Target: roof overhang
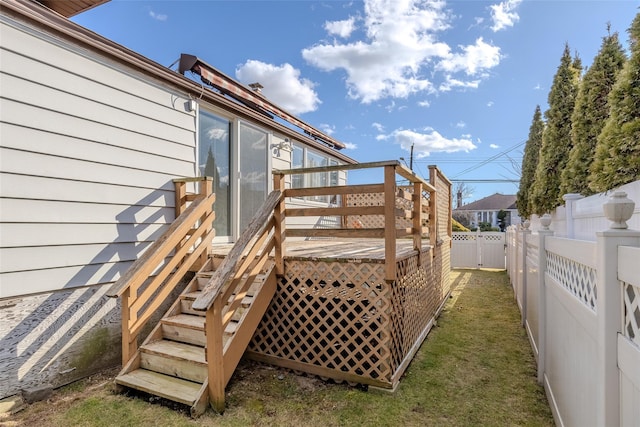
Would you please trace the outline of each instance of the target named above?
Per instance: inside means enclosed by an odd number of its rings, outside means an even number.
[[[346,148],[344,144],[310,125],[295,117],[259,93],[244,85],[223,73],[195,56],[187,54],[181,54],[179,66],[179,72],[183,74],[188,71],[193,72],[201,77],[203,83],[213,87],[225,95],[252,108],[269,117],[275,116],[297,127],[310,137],[335,149],[341,149]]]
[[[35,0],[37,1],[46,7],[68,18],[107,2],[110,0]]]

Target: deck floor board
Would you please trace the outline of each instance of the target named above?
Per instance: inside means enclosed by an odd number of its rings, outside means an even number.
[[[331,240],[285,240],[285,258],[290,259],[333,260],[360,262],[382,263],[385,259],[384,239],[369,239]],[[396,260],[400,260],[415,254],[413,247],[413,241],[409,239],[397,240],[396,247]],[[230,250],[233,244],[214,244],[212,251],[213,256],[225,256]],[[422,244],[423,250],[428,250],[430,246],[426,244]]]

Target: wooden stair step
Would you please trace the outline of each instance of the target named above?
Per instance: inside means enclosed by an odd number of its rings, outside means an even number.
[[[225,328],[225,331],[224,331],[226,335],[231,335],[235,333],[238,328],[239,322],[236,320],[231,319]]]
[[[166,317],[161,320],[163,324],[169,324],[199,330],[204,330],[205,319],[201,317],[183,313],[174,316]]]
[[[180,305],[182,313],[185,313],[197,316],[205,317],[206,313],[205,311],[194,310],[192,307],[193,303],[198,296],[202,294],[199,290],[196,292],[191,292],[185,293],[180,296]]]
[[[161,340],[143,345],[140,349],[140,366],[145,369],[188,380],[202,383],[207,379],[207,366],[205,356],[205,351],[203,347],[167,340]]]
[[[118,384],[187,405],[192,406],[198,398],[202,385],[197,383],[173,377],[156,372],[143,369],[138,369],[131,372],[116,377],[115,382]]]
[[[144,345],[140,348],[141,352],[145,353],[162,355],[168,358],[176,360],[186,360],[198,363],[206,364],[204,349],[201,347],[169,340],[158,340]]]
[[[161,319],[162,336],[169,340],[195,345],[202,347],[206,346],[206,338],[204,332],[205,318],[200,315],[195,315],[182,313],[178,315],[167,317]]]

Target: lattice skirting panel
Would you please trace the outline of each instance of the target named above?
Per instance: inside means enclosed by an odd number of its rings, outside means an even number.
[[[398,261],[396,281],[389,283],[384,280],[384,264],[371,262],[353,263],[310,260],[285,260],[285,274],[279,281],[276,294],[256,331],[246,354],[254,359],[340,381],[348,381],[388,388],[394,388],[420,343],[425,338],[438,309],[449,292],[448,263],[446,275],[443,269],[442,256],[432,257],[432,250],[421,252],[418,266],[418,255]]]

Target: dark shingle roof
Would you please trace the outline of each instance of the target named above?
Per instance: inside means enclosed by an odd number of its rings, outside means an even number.
[[[462,206],[458,210],[488,211],[513,209],[517,209],[515,203],[516,199],[516,195],[507,195],[496,193],[495,194]]]

